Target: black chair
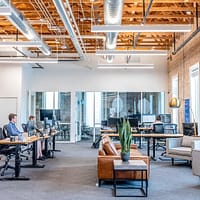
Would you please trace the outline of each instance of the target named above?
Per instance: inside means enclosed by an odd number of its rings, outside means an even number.
[[[4,145],[0,145],[0,154],[4,155],[6,157],[4,165],[0,166],[1,176],[4,176],[6,170],[9,169],[15,169],[15,167],[10,165],[9,166],[9,162],[11,158],[11,156],[13,156],[15,152],[16,148],[15,146]],[[6,138],[3,132],[2,128],[0,128],[0,139],[4,139]]]
[[[27,129],[27,124],[23,123],[21,125],[24,132],[25,132],[29,131]]]
[[[4,138],[6,138],[10,137],[10,135],[7,129],[7,124],[3,126],[3,134]],[[21,151],[20,156],[25,158],[27,161],[29,158],[29,156],[23,154],[24,151],[22,149],[22,153]]]
[[[153,124],[153,131],[152,129],[153,133],[163,133],[164,135],[164,128],[163,123],[155,123],[157,124]],[[162,148],[162,149],[166,150],[166,146],[165,148],[166,144],[166,139],[157,139],[156,145],[155,146],[157,151],[158,148]]]
[[[177,132],[177,124],[168,123],[163,125],[164,129],[164,133],[176,134]]]

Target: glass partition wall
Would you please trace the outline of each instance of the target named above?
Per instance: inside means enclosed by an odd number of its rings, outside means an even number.
[[[50,125],[54,126],[55,121],[56,121],[60,122],[58,124],[60,132],[56,136],[56,140],[59,141],[70,141],[70,135],[71,115],[71,93],[69,92],[37,92],[35,93],[36,103],[36,119],[38,126],[45,126],[44,122],[44,118],[47,118],[46,119]]]
[[[102,125],[112,127],[116,118],[127,117],[137,119],[138,123],[142,123],[142,116],[147,114],[152,115],[165,114],[165,97],[164,92],[77,92],[76,95],[78,104],[77,115],[77,128],[79,137],[78,138],[79,140],[88,139],[95,141],[95,138],[100,134],[99,130]]]
[[[126,116],[130,118],[137,119],[138,124],[143,122],[142,115],[155,115],[165,113],[165,96],[164,92],[35,92],[31,92],[29,113],[36,115],[37,124],[40,126],[44,126],[44,120],[41,114],[41,110],[45,112],[51,110],[59,122],[61,132],[56,137],[56,141],[69,141],[74,142],[82,140],[89,140],[94,141],[100,134],[100,128],[103,126],[112,126],[117,118],[121,118]],[[52,119],[48,119],[52,123]]]

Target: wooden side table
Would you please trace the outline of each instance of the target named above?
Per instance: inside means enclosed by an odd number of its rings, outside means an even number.
[[[113,163],[114,164],[113,171],[113,177],[114,195],[117,197],[147,197],[148,193],[148,176],[147,178],[148,167],[146,163],[142,160],[129,160],[129,162],[122,162],[122,160],[114,160]],[[124,173],[122,172],[126,172],[127,171],[136,171],[141,173],[141,178],[140,180],[125,178],[122,179],[122,178],[117,177],[117,172]],[[140,190],[142,194],[140,195],[118,195],[117,193],[117,189],[138,189]],[[125,181],[129,180],[136,181],[140,181],[140,187],[128,186],[124,187],[117,185],[117,181],[123,181],[121,180]],[[143,177],[143,172],[145,172],[145,177]],[[145,181],[145,185],[144,183]]]

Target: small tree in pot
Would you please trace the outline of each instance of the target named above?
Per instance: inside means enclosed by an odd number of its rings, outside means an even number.
[[[132,138],[131,127],[128,119],[124,118],[122,118],[124,119],[120,121],[117,127],[118,128],[118,132],[121,146],[121,158],[123,162],[128,162],[128,161],[130,158],[130,149]]]

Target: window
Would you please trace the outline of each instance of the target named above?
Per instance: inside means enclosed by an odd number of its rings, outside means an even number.
[[[199,122],[199,113],[200,115],[199,108],[199,63],[196,64],[190,67],[190,92],[191,106],[191,110],[190,117],[192,122]]]
[[[178,99],[179,90],[178,89],[178,84],[179,80],[178,79],[178,75],[176,75],[172,77],[172,97],[174,97]],[[172,123],[178,124],[178,109],[172,109]]]

